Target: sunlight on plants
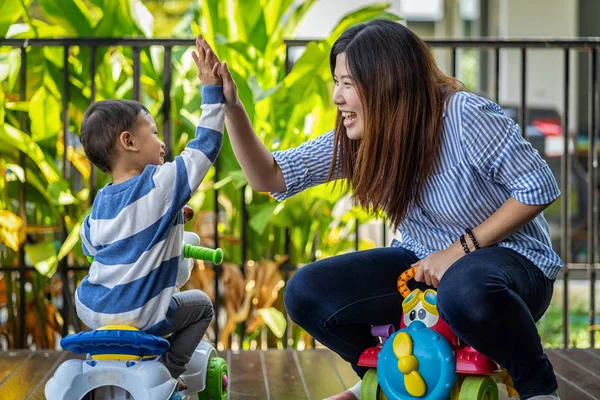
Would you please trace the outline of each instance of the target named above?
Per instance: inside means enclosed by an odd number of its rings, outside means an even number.
[[[332,129],[336,112],[331,100],[332,86],[328,62],[330,46],[347,26],[374,18],[399,19],[386,11],[388,4],[375,4],[349,13],[340,21],[330,37],[308,45],[287,76],[284,39],[293,38],[295,30],[316,1],[252,0],[242,2],[114,0],[108,8],[100,0],[46,0],[42,2],[23,1],[3,3],[0,32],[6,38],[83,37],[168,37],[189,38],[190,47],[177,46],[172,49],[171,93],[163,93],[164,48],[157,46],[141,49],[141,100],[154,115],[160,131],[164,131],[163,107],[166,96],[171,99],[172,154],[179,153],[193,134],[200,113],[198,83],[191,55],[194,34],[202,33],[222,59],[227,61],[239,88],[240,97],[260,138],[273,149],[289,148]],[[38,325],[26,323],[27,342],[39,348],[56,346],[55,334],[61,334],[63,322],[72,331],[74,320],[63,321],[58,311],[66,304],[62,296],[62,281],[56,272],[61,261],[73,266],[88,266],[78,241],[81,220],[89,211],[93,193],[110,181],[108,176],[93,168],[84,154],[78,138],[83,114],[93,99],[133,98],[133,67],[131,47],[99,47],[95,50],[96,76],[90,76],[91,50],[84,46],[69,46],[68,122],[63,121],[63,47],[27,47],[26,87],[20,87],[21,50],[5,46],[0,47],[0,204],[0,253],[3,266],[19,267],[18,250],[24,249],[26,263],[36,269],[25,277],[31,288],[26,310],[45,316]],[[185,228],[199,233],[204,246],[214,245],[214,189],[219,189],[219,243],[228,258],[221,275],[224,288],[220,326],[225,330],[218,347],[230,347],[232,336],[239,347],[282,347],[287,324],[281,294],[293,266],[354,249],[354,219],[369,219],[355,210],[334,214],[332,210],[344,192],[330,187],[316,188],[279,204],[269,194],[253,192],[248,187],[227,139],[219,158],[219,181],[212,170],[190,202],[197,215]],[[19,335],[17,304],[7,300],[20,291],[18,275],[7,272],[2,275],[4,302],[0,328],[3,335],[2,348],[16,346]],[[214,298],[214,270],[199,264],[189,285],[202,289]],[[246,259],[251,261],[240,267],[242,256],[241,238],[242,220],[241,203],[247,207],[249,238]],[[310,343],[295,325],[289,333],[300,343]],[[86,272],[70,271],[69,278],[72,288]],[[92,99],[92,78],[96,85],[96,98]],[[22,189],[26,200],[23,208],[19,202]],[[372,243],[361,241],[360,248],[372,247]],[[25,89],[25,100],[19,95]]]

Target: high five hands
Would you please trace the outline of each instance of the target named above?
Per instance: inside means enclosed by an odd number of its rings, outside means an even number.
[[[197,35],[196,42],[197,54],[193,51],[192,56],[199,70],[199,78],[203,84],[212,84],[223,85],[223,91],[225,99],[225,106],[237,105],[239,101],[236,84],[232,77],[226,61],[221,63],[217,56],[202,35]],[[211,66],[209,81],[214,83],[209,83],[205,81],[207,73],[201,73],[201,70],[205,71],[206,66]],[[218,82],[217,80],[216,76],[218,76]]]

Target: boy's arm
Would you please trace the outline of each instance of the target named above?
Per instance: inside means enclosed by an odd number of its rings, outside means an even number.
[[[91,214],[88,214],[84,219],[81,226],[80,231],[80,236],[82,244],[82,248],[84,253],[86,257],[93,257],[96,255],[97,249],[92,245],[90,237],[90,229],[89,220]]]
[[[202,114],[196,132],[195,138],[189,142],[184,151],[171,163],[166,163],[157,169],[153,177],[156,186],[162,190],[173,212],[179,212],[197,189],[215,160],[221,148],[224,128],[224,101],[222,79],[217,73],[220,64],[216,62],[212,51],[203,49],[197,39],[196,44],[198,53],[191,53],[198,69],[198,76],[202,84]]]

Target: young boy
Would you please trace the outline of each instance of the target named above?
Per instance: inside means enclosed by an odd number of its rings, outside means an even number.
[[[111,324],[128,325],[155,335],[172,333],[170,349],[160,358],[174,379],[178,379],[206,331],[213,317],[212,305],[207,295],[198,289],[175,293],[175,285],[182,246],[184,216],[182,209],[199,186],[220,151],[224,124],[224,114],[222,80],[218,74],[220,66],[212,52],[204,50],[196,40],[197,53],[193,53],[202,87],[202,115],[196,130],[196,136],[173,162],[164,162],[164,143],[159,140],[155,123],[147,108],[135,101],[111,100],[96,102],[86,112],[82,123],[81,142],[90,161],[100,169],[112,175],[113,181],[100,190],[94,202],[91,214],[85,218],[81,232],[84,254],[95,257],[88,274],[76,290],[76,306],[78,315],[85,325],[92,329]],[[186,387],[180,380],[179,391]]]

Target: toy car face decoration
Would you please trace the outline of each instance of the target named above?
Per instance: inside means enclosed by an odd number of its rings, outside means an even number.
[[[402,303],[403,313],[403,322],[408,327],[413,321],[420,321],[424,323],[426,327],[430,328],[437,324],[439,320],[439,314],[437,308],[437,295],[436,291],[429,289],[424,292],[416,288]]]

